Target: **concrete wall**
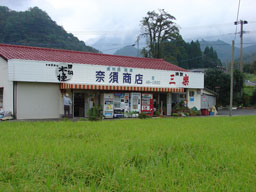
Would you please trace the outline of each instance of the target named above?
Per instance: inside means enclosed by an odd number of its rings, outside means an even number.
[[[199,92],[198,89],[187,89],[187,94],[188,108],[191,108],[196,107],[199,111],[201,108],[201,89]],[[194,96],[192,99],[191,96],[189,94],[190,91],[194,91]]]
[[[35,83],[17,82],[17,119],[40,119],[55,118],[59,118],[60,116],[60,105],[61,101],[60,101],[62,97],[59,88],[59,84],[47,83]]]
[[[8,65],[7,61],[0,57],[0,87],[3,87],[3,109],[6,110],[13,112],[13,82],[8,80]]]

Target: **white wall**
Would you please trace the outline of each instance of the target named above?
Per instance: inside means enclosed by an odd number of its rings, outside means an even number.
[[[199,92],[198,89],[187,89],[187,94],[186,92],[187,96],[186,95],[188,103],[188,108],[191,108],[196,107],[199,111],[201,108],[201,89]],[[189,95],[189,91],[194,91],[194,101],[191,101],[191,97]]]
[[[61,95],[59,87],[59,84],[47,83],[34,83],[18,82],[17,85],[17,119],[40,119],[55,118],[59,118],[60,116],[60,111]]]
[[[6,110],[13,112],[13,82],[8,80],[8,66],[7,61],[0,57],[0,87],[3,87],[3,109]]]

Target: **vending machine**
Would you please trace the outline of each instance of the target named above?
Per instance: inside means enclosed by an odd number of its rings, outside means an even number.
[[[103,114],[105,118],[113,118],[114,112],[114,107],[113,103],[114,95],[113,93],[104,93],[104,99],[103,97],[104,101]]]
[[[141,109],[141,93],[136,92],[132,92],[130,96],[130,110],[131,112],[135,112],[136,114],[137,117],[139,113],[140,113]]]
[[[114,93],[114,118],[119,118],[124,117],[125,105],[125,94],[123,93]]]
[[[130,102],[129,104],[130,98],[130,94],[129,93],[125,93],[124,98],[124,113],[125,117],[128,117],[128,113],[130,112]]]
[[[153,94],[146,93],[142,93],[141,100],[141,112],[145,113],[151,116],[153,116]]]

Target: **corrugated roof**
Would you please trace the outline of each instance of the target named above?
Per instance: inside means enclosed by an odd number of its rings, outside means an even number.
[[[188,71],[184,69],[173,64],[167,62],[162,59],[143,58],[135,57],[121,56],[104,54],[83,52],[79,51],[64,50],[58,49],[44,48],[25,46],[12,45],[4,44],[0,44],[0,56],[7,60],[12,59],[35,60],[43,61],[62,62],[70,63],[91,64],[109,66],[116,66],[134,68],[156,69],[161,70],[184,71]]]

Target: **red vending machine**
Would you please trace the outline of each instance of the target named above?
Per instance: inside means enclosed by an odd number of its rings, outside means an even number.
[[[142,93],[141,100],[141,112],[145,113],[151,116],[153,116],[153,94],[146,93]]]

